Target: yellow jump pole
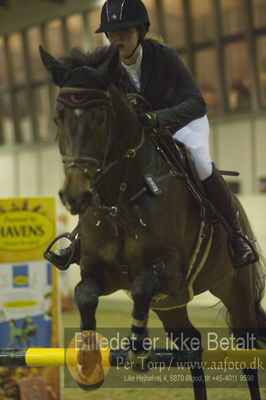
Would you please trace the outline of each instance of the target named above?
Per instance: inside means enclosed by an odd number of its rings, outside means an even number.
[[[210,368],[219,365],[219,367],[227,366],[231,363],[230,368],[266,368],[266,350],[209,350],[203,351],[200,358],[200,353],[189,351],[180,351],[176,350],[172,351],[158,348],[155,352],[155,362],[164,363],[165,366],[175,367],[182,364],[186,366],[187,363],[201,361],[204,368]],[[9,367],[14,366],[42,367],[51,366],[77,365],[77,355],[80,349],[48,348],[27,348],[25,349],[0,349],[0,366],[5,366]],[[127,361],[127,352],[120,350],[111,350],[107,348],[100,349],[102,362],[104,365],[117,366],[123,366]],[[246,362],[245,366],[240,364]]]
[[[12,349],[0,349],[0,366],[9,366],[7,367],[16,366],[40,367],[55,366],[61,366],[65,365],[65,348],[34,348],[16,349],[10,348]]]
[[[9,367],[14,366],[41,367],[51,366],[58,367],[68,365],[77,365],[77,357],[79,349],[67,348],[69,349],[61,348],[27,348],[23,349],[3,348],[0,351],[0,366],[5,366]],[[110,349],[101,349],[101,358],[103,363],[108,364],[109,362],[109,357]]]

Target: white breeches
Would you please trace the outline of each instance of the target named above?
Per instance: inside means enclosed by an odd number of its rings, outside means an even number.
[[[176,132],[173,136],[174,138],[187,145],[191,151],[197,170],[201,180],[203,180],[210,176],[212,172],[212,163],[209,151],[209,123],[206,115],[203,117],[199,118],[192,121],[182,128]]]

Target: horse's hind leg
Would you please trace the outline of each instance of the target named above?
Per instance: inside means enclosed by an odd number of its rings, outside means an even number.
[[[182,350],[194,350],[201,352],[201,335],[190,322],[187,311],[187,307],[182,307],[171,310],[167,310],[163,311],[159,310],[154,310],[162,322],[165,330],[167,334],[171,341],[175,343],[180,344],[179,348],[182,352]],[[204,372],[200,358],[194,365],[190,367],[190,371],[192,376],[193,383],[194,395],[195,400],[207,400],[207,396]],[[181,338],[181,342],[177,340]],[[195,349],[195,342],[196,344],[196,350]]]
[[[251,268],[255,268],[253,265],[252,267],[243,269],[228,276],[224,280],[214,287],[210,288],[210,292],[221,300],[226,307],[230,315],[231,322],[230,327],[233,333],[236,338],[241,338],[241,343],[245,343],[244,347],[247,349],[254,347],[254,342],[253,338],[255,338],[258,326],[258,323],[256,314],[255,291],[252,272]],[[243,370],[249,387],[250,395],[252,400],[261,400],[259,388],[258,375],[257,369],[251,369],[247,368]]]

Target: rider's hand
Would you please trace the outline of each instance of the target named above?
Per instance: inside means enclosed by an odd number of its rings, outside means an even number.
[[[158,129],[159,127],[159,126],[155,112],[147,112],[149,113],[145,113],[139,114],[139,120],[140,122],[146,130],[153,131]]]

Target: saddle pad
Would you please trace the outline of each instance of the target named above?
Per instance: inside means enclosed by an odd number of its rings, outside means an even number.
[[[152,300],[151,305],[151,309],[156,310],[168,310],[172,309],[186,306],[193,299],[194,295],[193,284],[197,277],[201,271],[207,259],[212,245],[213,235],[214,229],[212,225],[209,228],[208,233],[203,239],[202,234],[204,229],[204,225],[201,225],[198,236],[197,244],[191,256],[187,275],[181,288],[177,296],[172,296],[161,294],[156,295]]]

